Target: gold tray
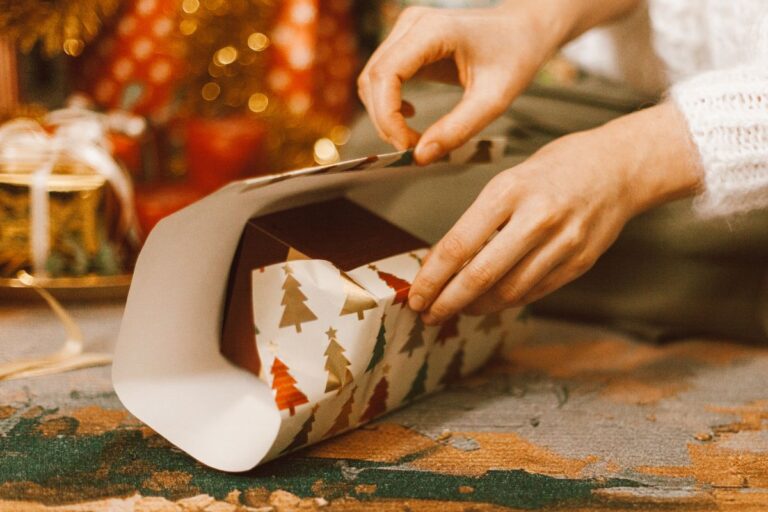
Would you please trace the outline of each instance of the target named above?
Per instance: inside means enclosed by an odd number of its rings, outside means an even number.
[[[131,273],[111,276],[95,276],[43,278],[35,278],[35,283],[46,289],[58,299],[67,301],[120,300],[126,299],[131,280]],[[31,288],[25,285],[19,278],[0,278],[0,300],[39,300],[39,295]]]

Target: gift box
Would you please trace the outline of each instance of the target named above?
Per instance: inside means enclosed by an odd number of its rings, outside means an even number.
[[[138,246],[130,178],[113,158],[107,146],[107,135],[103,117],[78,108],[49,113],[43,125],[31,119],[16,119],[0,126],[0,277],[12,278],[22,270],[40,277],[73,277],[89,275],[112,275],[130,272]]]
[[[482,141],[458,151],[443,163],[425,168],[413,167],[411,152],[392,153],[232,183],[156,224],[138,259],[115,354],[113,380],[117,394],[131,413],[183,450],[210,467],[238,472],[367,422],[453,382],[483,365],[513,330],[517,310],[481,317],[459,316],[439,327],[426,327],[407,306],[407,293],[427,251],[459,216],[500,165],[464,166],[481,152],[491,158],[504,152],[496,141]]]

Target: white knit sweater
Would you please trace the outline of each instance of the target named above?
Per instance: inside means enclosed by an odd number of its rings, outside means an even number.
[[[589,69],[622,80],[645,92],[661,93],[666,90],[687,120],[692,138],[698,149],[704,171],[705,190],[695,201],[698,211],[705,217],[728,215],[768,207],[768,0],[647,0],[647,5],[620,22],[589,32],[564,49],[567,55]]]

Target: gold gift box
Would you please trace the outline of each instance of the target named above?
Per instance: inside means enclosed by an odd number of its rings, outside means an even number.
[[[120,206],[105,177],[97,173],[84,164],[61,157],[46,180],[49,217],[49,250],[45,265],[46,274],[53,277],[120,274],[129,271],[135,250],[119,229]],[[34,272],[31,249],[31,184],[41,163],[30,158],[30,162],[0,162],[0,277],[13,277],[20,271]]]

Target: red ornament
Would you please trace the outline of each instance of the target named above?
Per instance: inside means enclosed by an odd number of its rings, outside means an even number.
[[[348,118],[354,105],[354,82],[357,69],[357,48],[351,2],[347,0],[335,0],[327,3],[316,0],[286,0],[281,3],[274,28],[271,33],[273,45],[272,60],[268,77],[268,83],[274,95],[285,103],[294,115],[302,115],[310,111],[314,114],[326,115],[341,122]]]

